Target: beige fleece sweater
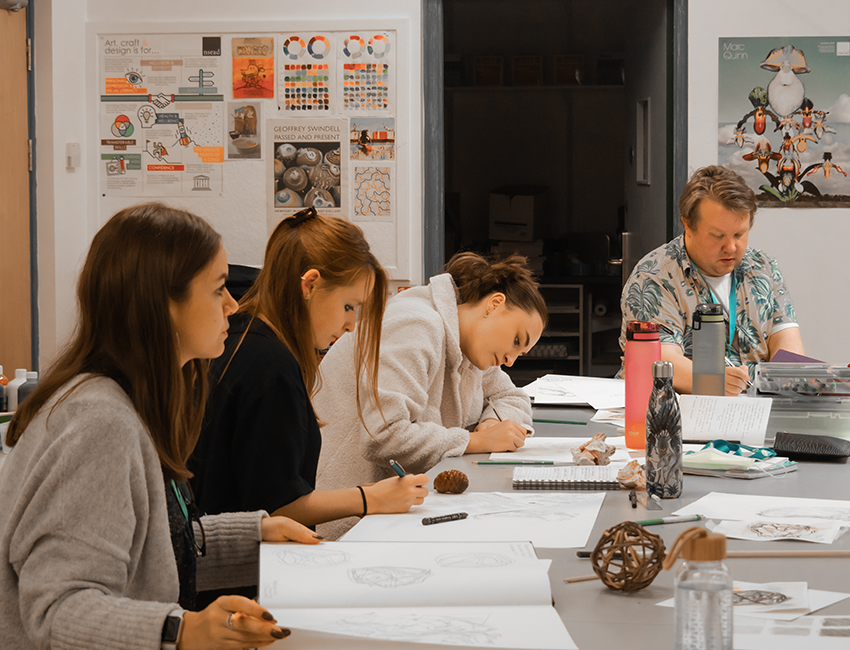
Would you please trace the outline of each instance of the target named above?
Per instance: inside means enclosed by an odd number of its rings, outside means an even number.
[[[383,320],[379,376],[379,394],[383,417],[361,386],[363,413],[369,432],[358,419],[355,398],[354,337],[346,334],[333,346],[321,364],[322,387],[313,400],[317,416],[324,423],[317,481],[317,489],[338,489],[375,481],[393,475],[387,461],[394,458],[410,473],[426,472],[446,457],[462,456],[469,442],[469,432],[482,420],[496,417],[486,400],[491,400],[502,419],[511,419],[532,429],[530,400],[498,366],[482,371],[467,361],[460,348],[456,290],[450,274],[432,277],[428,286],[415,287],[393,297],[389,302]],[[325,526],[320,532],[334,536],[349,528],[356,520],[351,518],[343,526]]]

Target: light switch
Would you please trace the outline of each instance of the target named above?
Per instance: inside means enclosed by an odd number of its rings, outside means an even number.
[[[66,168],[76,168],[80,166],[81,162],[80,143],[66,143]]]

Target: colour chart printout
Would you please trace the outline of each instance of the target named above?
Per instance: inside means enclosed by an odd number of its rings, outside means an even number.
[[[278,106],[281,111],[296,114],[327,114],[337,110],[334,87],[336,69],[334,63],[336,53],[334,47],[336,36],[332,33],[286,33],[279,38]]]
[[[140,35],[99,35],[98,50],[99,97],[98,134],[99,161],[98,172],[101,194],[115,196],[205,196],[220,195],[222,190],[222,165],[224,158],[224,98],[220,85],[228,83],[221,65],[221,37],[190,34]]]

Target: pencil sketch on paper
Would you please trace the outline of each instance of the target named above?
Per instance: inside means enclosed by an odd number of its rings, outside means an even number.
[[[571,520],[578,516],[577,513],[558,511],[553,511],[541,508],[532,509],[505,511],[479,514],[472,517],[475,519],[498,519],[502,518],[507,519],[534,519],[547,522],[563,522]]]
[[[811,518],[835,520],[843,521],[850,520],[850,510],[846,509],[815,507],[811,508],[803,507],[779,507],[765,510],[758,512],[758,516],[769,518]]]
[[[429,569],[401,567],[363,567],[348,570],[348,574],[351,581],[360,584],[385,588],[395,588],[424,582],[433,574]]]
[[[342,618],[328,627],[327,632],[401,641],[415,640],[426,643],[475,646],[482,645],[493,645],[502,636],[494,626],[487,624],[487,617],[481,617],[481,620],[451,616],[419,614],[410,616],[404,616],[390,613],[371,611],[355,617]]]
[[[788,600],[788,596],[782,593],[778,592],[762,590],[744,590],[733,592],[733,606],[751,606],[756,605],[760,606],[771,605],[777,605]]]
[[[278,561],[284,564],[292,566],[311,567],[320,567],[335,566],[349,563],[350,559],[349,554],[341,550],[325,549],[312,549],[293,546],[275,551],[274,555]]]
[[[768,540],[785,539],[789,538],[802,539],[821,537],[821,529],[814,526],[807,525],[776,522],[755,522],[747,525],[747,530],[762,539]]]
[[[509,565],[514,563],[514,560],[498,553],[471,553],[463,553],[449,554],[438,556],[435,560],[439,566],[449,568],[495,568]]]

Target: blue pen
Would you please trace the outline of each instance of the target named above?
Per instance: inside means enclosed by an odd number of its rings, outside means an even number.
[[[400,478],[406,477],[406,473],[399,463],[391,459],[389,462],[389,465],[398,476]]]

